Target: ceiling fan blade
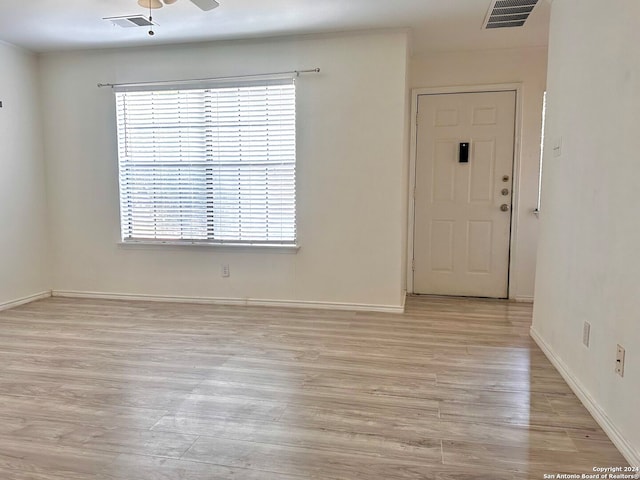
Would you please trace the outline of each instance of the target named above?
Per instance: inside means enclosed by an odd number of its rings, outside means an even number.
[[[209,11],[214,9],[218,7],[219,3],[215,0],[191,0],[192,3],[204,11]]]

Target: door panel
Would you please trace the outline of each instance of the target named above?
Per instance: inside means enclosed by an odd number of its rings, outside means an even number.
[[[448,221],[433,221],[431,227],[431,264],[434,271],[445,272],[449,272],[453,271],[453,263],[454,247],[453,243],[454,233],[454,222]]]
[[[490,202],[493,196],[493,188],[495,177],[495,139],[489,139],[487,140],[476,140],[473,144],[473,161],[469,164],[470,176],[469,202]]]
[[[509,248],[510,238],[515,109],[515,91],[418,96],[418,105],[414,246],[414,293],[506,298],[508,293]],[[461,142],[470,142],[469,163],[459,163],[459,146]],[[508,211],[500,210],[503,204],[507,205]]]
[[[492,222],[486,221],[468,221],[467,248],[467,255],[468,263],[467,268],[468,272],[477,273],[490,273],[491,269],[491,263],[493,228]]]
[[[454,141],[448,140],[436,142],[433,155],[434,159],[433,168],[432,182],[433,202],[450,202],[454,200],[455,188],[455,149],[456,145]]]

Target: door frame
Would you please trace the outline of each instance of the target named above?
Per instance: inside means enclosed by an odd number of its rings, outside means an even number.
[[[515,91],[516,95],[514,141],[513,171],[510,245],[508,273],[508,300],[516,300],[517,284],[517,278],[516,273],[519,259],[517,245],[521,174],[522,109],[522,83],[503,83],[505,84],[472,85],[414,88],[411,94],[411,123],[409,169],[407,258],[406,275],[407,292],[411,294],[415,293],[413,277],[415,218],[415,199],[417,152],[417,113],[419,96],[427,95],[454,94]]]

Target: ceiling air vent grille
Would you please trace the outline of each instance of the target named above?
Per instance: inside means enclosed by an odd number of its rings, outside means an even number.
[[[154,22],[150,22],[148,18],[142,15],[130,15],[132,16],[112,17],[107,17],[103,19],[109,21],[116,26],[124,28],[147,27],[153,25],[158,25]]]
[[[519,27],[523,26],[531,13],[533,11],[539,0],[493,0],[485,20],[484,28],[489,29],[500,28]]]

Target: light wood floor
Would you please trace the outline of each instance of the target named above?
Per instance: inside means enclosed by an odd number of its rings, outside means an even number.
[[[458,480],[542,479],[544,473],[590,473],[593,466],[628,465],[528,336],[531,314],[530,305],[484,300],[421,298],[409,298],[405,315],[62,299],[52,298],[0,313],[0,478],[4,480],[170,480],[417,479]]]

